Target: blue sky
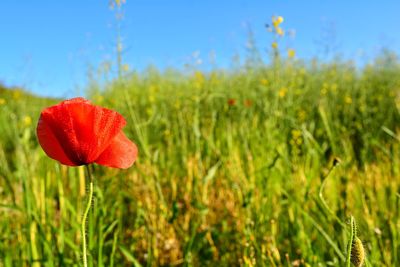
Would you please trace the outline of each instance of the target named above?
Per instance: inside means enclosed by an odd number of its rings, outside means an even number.
[[[181,67],[185,64],[195,62],[194,54],[203,61],[201,68],[210,67],[210,55],[215,54],[215,62],[218,67],[229,67],[235,54],[244,57],[249,24],[254,32],[258,48],[266,55],[265,51],[270,45],[273,36],[265,30],[264,24],[270,22],[272,15],[282,15],[285,21],[281,26],[286,30],[295,30],[296,34],[294,38],[285,37],[282,43],[282,48],[293,47],[296,51],[298,58],[324,57],[323,48],[330,47],[347,58],[352,58],[362,63],[369,62],[384,46],[400,53],[400,36],[398,28],[400,24],[400,1],[394,0],[369,1],[353,0],[332,0],[328,1],[314,0],[268,0],[128,0],[123,7],[125,16],[122,22],[121,33],[126,50],[123,56],[124,62],[129,64],[131,69],[142,70],[151,63],[162,69],[168,66]],[[0,82],[10,86],[22,86],[40,95],[70,97],[82,93],[87,83],[87,74],[90,67],[96,68],[101,62],[115,59],[116,28],[115,11],[110,10],[108,1],[82,0],[54,1],[11,0],[0,3],[0,31],[2,38],[0,45]]]

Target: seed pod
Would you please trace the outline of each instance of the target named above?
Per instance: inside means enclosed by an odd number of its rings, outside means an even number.
[[[353,240],[352,244],[351,253],[351,259],[350,259],[352,264],[357,267],[361,267],[363,265],[365,258],[365,251],[361,240],[357,237],[356,236]]]

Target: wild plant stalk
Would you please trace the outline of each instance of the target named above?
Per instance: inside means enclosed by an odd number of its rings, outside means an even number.
[[[351,262],[354,266],[359,267],[363,266],[363,265],[365,261],[365,251],[363,245],[361,241],[357,236],[357,226],[355,220],[353,216],[351,216],[351,220],[350,222],[351,226],[350,237],[348,244],[348,248],[346,262],[346,267],[351,267]]]
[[[319,194],[319,198],[322,204],[325,209],[341,226],[345,228],[346,226],[335,214],[329,207],[326,202],[323,196],[323,191],[328,178],[334,168],[340,163],[338,159],[335,158],[333,163],[327,174],[323,177],[323,180],[320,187]]]
[[[81,227],[82,237],[82,245],[83,259],[83,263],[84,267],[87,267],[87,253],[86,234],[86,222],[89,211],[92,203],[93,193],[93,178],[92,174],[88,165],[86,165],[87,176],[89,180],[89,193],[87,203],[82,219]]]
[[[355,221],[353,216],[351,216],[350,222],[351,226],[350,237],[348,243],[347,255],[346,262],[346,267],[351,267],[351,257],[352,245],[354,240],[356,227],[355,225]]]
[[[346,262],[346,267],[351,267],[351,263],[357,267],[361,267],[364,263],[366,261],[365,256],[365,251],[361,241],[357,236],[357,226],[355,220],[353,216],[351,216],[350,221],[350,228],[351,226],[350,237],[348,243]],[[330,214],[342,227],[346,228],[346,225],[334,214],[325,201],[322,193],[326,182],[328,177],[331,172],[340,162],[336,159],[335,159],[332,166],[329,171],[327,175],[325,176],[320,188],[319,195],[320,200],[324,207]]]

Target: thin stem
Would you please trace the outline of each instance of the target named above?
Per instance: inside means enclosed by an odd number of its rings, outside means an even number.
[[[83,262],[84,266],[85,267],[87,267],[87,258],[86,239],[86,222],[89,211],[92,203],[93,193],[93,178],[90,169],[88,165],[84,166],[86,167],[87,174],[89,181],[89,194],[87,203],[85,211],[83,215],[81,224],[82,240]]]
[[[351,215],[350,223],[351,225],[350,237],[348,242],[346,263],[346,267],[351,267],[351,253],[353,242],[356,236],[356,226],[353,215],[352,217]]]
[[[326,175],[323,178],[323,180],[320,187],[319,194],[319,198],[323,206],[334,219],[344,228],[345,228],[348,226],[344,223],[343,223],[341,219],[337,217],[337,215],[330,209],[323,196],[323,192],[324,188],[329,176],[334,168],[336,167],[338,163],[335,158],[335,160],[333,164]]]

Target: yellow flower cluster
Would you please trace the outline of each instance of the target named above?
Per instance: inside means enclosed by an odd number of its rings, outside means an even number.
[[[279,54],[278,48],[279,48],[278,42],[280,37],[283,37],[285,34],[285,32],[281,26],[281,25],[284,21],[284,18],[281,16],[272,16],[272,27],[268,27],[268,31],[273,33],[274,35],[274,40],[271,44],[272,49],[273,49],[275,54]],[[289,59],[294,58],[296,54],[295,50],[291,48],[287,50],[287,56]]]
[[[279,27],[280,25],[284,20],[285,19],[281,16],[273,16],[272,19],[272,23],[275,29]]]
[[[284,35],[284,31],[283,30],[280,26],[280,24],[284,21],[283,17],[279,16],[273,16],[272,19],[272,24],[275,32],[278,36],[282,36]]]
[[[304,109],[300,109],[297,113],[297,115],[298,119],[302,122],[306,120],[305,119],[307,118],[307,113]]]
[[[124,5],[126,2],[126,0],[115,0],[115,5],[116,3],[117,7],[121,7],[123,3]],[[113,6],[112,4],[111,6]]]

